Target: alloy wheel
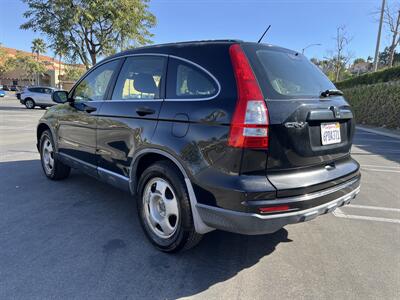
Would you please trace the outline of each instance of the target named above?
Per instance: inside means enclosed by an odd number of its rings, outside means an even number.
[[[174,190],[168,182],[162,178],[156,177],[149,180],[144,189],[143,198],[143,205],[145,220],[148,226],[154,234],[156,234],[159,238],[166,239],[170,238],[177,230],[179,222],[179,213],[178,202]]]
[[[32,100],[27,100],[25,103],[26,107],[30,109],[33,108],[34,104]]]
[[[53,147],[50,140],[47,138],[46,138],[43,143],[42,150],[42,157],[43,165],[47,174],[51,174],[52,171],[54,167],[54,154]]]

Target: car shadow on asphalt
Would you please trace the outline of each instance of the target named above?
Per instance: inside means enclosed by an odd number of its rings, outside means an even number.
[[[0,264],[3,274],[10,273],[14,276],[0,276],[0,281],[6,286],[5,295],[16,297],[29,297],[45,298],[51,295],[68,295],[73,298],[87,297],[94,298],[120,298],[173,299],[196,295],[249,269],[272,254],[280,243],[291,242],[286,229],[282,229],[273,234],[258,236],[247,236],[219,231],[214,231],[206,234],[198,246],[185,252],[177,254],[166,254],[157,250],[147,241],[138,221],[135,200],[128,194],[73,170],[69,179],[61,181],[51,181],[43,176],[39,160],[0,162],[0,188],[2,195],[0,202],[3,218],[0,218],[0,232],[9,232],[0,237],[0,243],[4,254]]]
[[[352,153],[355,157],[360,156],[367,157],[373,155],[379,156],[396,163],[400,165],[400,140],[394,138],[376,134],[360,130],[357,130],[353,140],[353,145],[362,150],[367,152],[362,152],[358,151],[354,148],[352,149]]]

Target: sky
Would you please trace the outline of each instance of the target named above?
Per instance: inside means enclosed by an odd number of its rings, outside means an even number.
[[[377,16],[372,13],[379,10],[382,0],[236,0],[151,0],[150,5],[150,11],[157,17],[157,25],[150,31],[155,35],[152,39],[155,44],[162,43],[192,40],[221,39],[231,38],[249,41],[257,41],[269,23],[271,28],[264,39],[264,42],[300,51],[309,44],[317,43],[322,45],[308,48],[305,53],[308,57],[322,58],[328,55],[330,50],[334,50],[334,38],[337,26],[344,25],[352,38],[349,48],[354,58],[361,57],[366,58],[374,55],[378,27]],[[30,51],[31,41],[36,37],[46,38],[38,33],[19,29],[20,25],[25,21],[22,15],[27,8],[21,0],[0,0],[0,42],[5,46]],[[381,42],[381,50],[389,43],[389,37],[384,31]],[[400,2],[400,0],[386,0],[390,3]],[[51,57],[52,53],[50,49],[47,54]]]

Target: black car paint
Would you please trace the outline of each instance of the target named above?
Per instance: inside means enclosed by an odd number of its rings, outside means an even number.
[[[344,181],[359,178],[359,165],[349,155],[354,127],[353,119],[341,119],[343,142],[338,146],[320,147],[311,132],[318,130],[320,121],[308,120],[310,111],[323,111],[322,116],[332,106],[352,112],[343,97],[337,96],[321,99],[317,98],[286,101],[267,101],[270,117],[270,146],[268,150],[239,149],[227,146],[231,118],[234,111],[237,97],[235,80],[229,54],[229,47],[238,41],[184,43],[146,47],[121,53],[106,59],[98,65],[114,60],[120,60],[119,70],[126,56],[163,55],[170,62],[175,59],[187,61],[205,69],[217,79],[220,89],[219,94],[211,99],[165,99],[168,81],[163,81],[161,94],[163,99],[138,101],[111,101],[111,91],[116,79],[116,74],[111,80],[105,101],[91,101],[86,104],[97,109],[89,113],[77,103],[68,103],[55,106],[49,109],[40,121],[38,134],[47,126],[51,129],[57,143],[57,151],[67,155],[62,158],[91,175],[118,186],[135,191],[136,178],[134,172],[142,156],[135,155],[144,149],[150,153],[166,153],[175,159],[185,171],[191,181],[198,203],[237,211],[258,213],[258,206],[268,206],[268,200],[299,195],[332,187]],[[287,128],[283,124],[303,121],[307,124],[301,128]],[[141,109],[148,109],[155,112],[141,116],[136,112]],[[296,203],[296,209],[306,208],[310,203]],[[244,47],[260,47],[251,43],[245,43]],[[330,201],[322,197],[319,202]],[[255,69],[258,78],[262,78]]]

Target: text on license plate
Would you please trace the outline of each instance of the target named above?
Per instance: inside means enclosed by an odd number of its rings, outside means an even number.
[[[340,124],[338,123],[322,123],[321,126],[321,135],[322,145],[327,145],[339,143],[341,142],[340,128]]]

